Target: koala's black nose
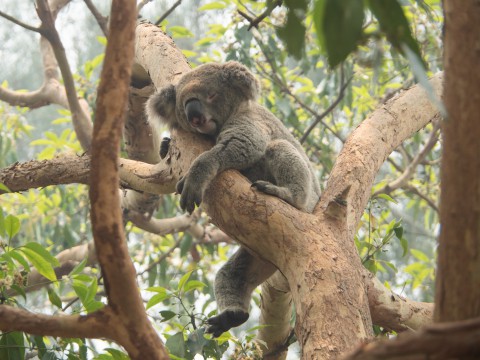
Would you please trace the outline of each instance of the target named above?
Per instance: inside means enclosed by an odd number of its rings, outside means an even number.
[[[185,107],[185,111],[187,118],[189,122],[193,127],[197,127],[203,124],[205,120],[205,115],[204,115],[202,103],[197,99],[191,99],[186,102]]]

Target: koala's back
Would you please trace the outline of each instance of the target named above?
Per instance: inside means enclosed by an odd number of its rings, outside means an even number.
[[[244,116],[255,120],[256,126],[267,138],[269,143],[281,140],[286,141],[294,147],[282,148],[283,153],[277,154],[276,155],[280,162],[288,161],[291,156],[290,152],[295,152],[295,158],[298,159],[298,155],[301,157],[309,171],[309,181],[310,195],[305,211],[312,212],[320,197],[320,186],[313,168],[309,159],[299,141],[294,137],[280,120],[266,108],[255,102],[250,102],[243,115],[238,117],[240,118]],[[249,168],[241,171],[241,173],[253,182],[260,180],[264,180],[274,183],[275,180],[264,157],[261,160]],[[292,174],[294,177],[296,174]]]

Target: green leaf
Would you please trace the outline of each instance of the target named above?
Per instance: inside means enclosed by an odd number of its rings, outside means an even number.
[[[381,198],[389,202],[391,202],[397,204],[397,201],[390,196],[386,194],[385,194],[381,193],[383,194],[378,194],[377,197],[380,198]]]
[[[60,298],[56,292],[53,289],[49,288],[48,291],[48,295],[49,299],[52,304],[60,309],[62,308],[62,303]]]
[[[187,340],[186,345],[189,350],[190,354],[201,354],[204,347],[207,343],[207,339],[203,336],[205,332],[205,328],[199,328],[194,331],[188,335],[188,339]]]
[[[12,284],[11,287],[16,293],[20,295],[26,300],[26,293],[23,287],[19,286],[15,284]]]
[[[391,0],[387,1],[383,0],[368,0],[367,4],[370,9],[379,22],[381,28],[385,33],[391,44],[402,54],[405,54],[402,48],[402,44],[405,44],[420,60],[422,58],[417,41],[413,37],[409,25],[401,6],[397,0]]]
[[[0,183],[0,191],[5,191],[3,192],[7,193],[11,192],[9,188],[5,185],[2,183]]]
[[[92,300],[83,305],[89,314],[103,308],[105,305],[100,301],[95,300]]]
[[[147,309],[148,309],[167,299],[171,297],[171,294],[164,293],[160,293],[151,297],[147,303],[146,308]]]
[[[186,28],[182,26],[172,26],[168,28],[171,33],[172,33],[173,37],[181,38],[188,37],[194,37],[194,35],[191,31]]]
[[[297,59],[301,58],[303,48],[304,49],[306,29],[304,24],[299,18],[294,11],[289,11],[287,17],[287,21],[284,27],[282,27],[277,30],[277,34],[283,41],[286,45],[287,50],[291,55]]]
[[[206,286],[206,284],[198,280],[189,280],[185,285],[183,291],[186,293],[193,290],[197,289],[199,290],[204,289],[202,288]]]
[[[364,19],[364,8],[363,1],[357,0],[317,0],[315,4],[313,18],[320,45],[327,53],[329,65],[333,67],[344,61],[349,54],[356,49],[358,43],[362,35],[362,27]]]
[[[177,290],[180,291],[182,290],[186,282],[187,282],[191,275],[193,271],[193,269],[182,276],[178,284],[178,286]]]
[[[0,359],[11,360],[25,360],[25,353],[26,345],[24,341],[23,333],[19,332],[8,332],[0,335]]]
[[[418,260],[426,263],[430,262],[430,260],[428,256],[426,254],[419,250],[415,249],[410,249],[411,254]]]
[[[47,348],[45,344],[42,336],[33,336],[34,343],[36,344],[36,348],[38,349],[38,354],[40,358],[43,358],[47,350]]]
[[[87,286],[82,282],[75,280],[72,281],[72,286],[76,294],[80,299],[83,302],[81,303],[85,303],[86,298],[88,291]]]
[[[403,227],[404,226],[398,226],[400,227],[396,227],[393,229],[395,233],[395,235],[398,239],[402,239],[404,230]]]
[[[175,356],[183,358],[185,356],[186,348],[184,339],[183,334],[182,332],[179,332],[174,335],[169,337],[166,342],[165,344],[171,354]]]
[[[30,242],[23,246],[22,248],[26,248],[30,249],[34,251],[40,255],[53,266],[58,266],[60,265],[59,261],[55,257],[51,255],[49,251],[47,251],[44,247],[39,244],[35,242]]]
[[[130,357],[126,354],[119,350],[111,348],[107,348],[106,351],[110,354],[111,354],[113,359],[116,360],[130,360]]]
[[[0,207],[0,236],[5,236],[6,232],[5,223],[5,218],[3,210]]]
[[[26,247],[19,248],[19,249],[37,270],[41,275],[45,277],[51,281],[56,281],[57,279],[53,268],[51,264],[40,254],[31,249]]]
[[[405,238],[401,237],[403,238],[400,238],[400,243],[402,247],[403,251],[402,257],[403,257],[407,254],[408,250],[408,242]]]
[[[226,4],[222,2],[211,2],[209,3],[204,5],[198,8],[198,11],[215,10],[224,9],[226,6]]]
[[[10,214],[5,217],[4,222],[5,230],[7,235],[11,238],[17,234],[20,228],[20,221],[17,217]]]
[[[85,267],[87,262],[87,257],[80,262],[80,263],[75,266],[69,274],[69,276],[79,275],[82,272]]]
[[[30,267],[27,261],[22,254],[18,249],[14,249],[10,251],[9,250],[8,255],[15,260],[28,272],[30,272]]]
[[[162,317],[162,322],[167,321],[176,316],[178,314],[174,312],[169,310],[164,310],[159,312]]]

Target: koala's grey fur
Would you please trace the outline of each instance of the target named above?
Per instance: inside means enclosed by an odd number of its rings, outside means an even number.
[[[224,64],[208,64],[200,66],[182,76],[177,85],[164,88],[152,96],[147,103],[147,111],[150,119],[159,121],[172,127],[180,127],[187,131],[203,133],[215,139],[216,145],[195,160],[186,176],[177,183],[177,192],[181,194],[180,206],[191,213],[202,200],[205,189],[219,172],[229,169],[237,169],[252,182],[252,187],[265,193],[276,196],[301,210],[311,212],[320,198],[320,186],[307,157],[299,143],[275,116],[255,101],[259,91],[259,83],[247,68],[236,62],[228,62]],[[252,291],[276,271],[274,266],[253,256],[245,248],[240,248],[218,272],[215,282],[215,294],[220,314],[208,320],[207,331],[217,336],[233,327],[240,325],[248,319],[248,311]]]

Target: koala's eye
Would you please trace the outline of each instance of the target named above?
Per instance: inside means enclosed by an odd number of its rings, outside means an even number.
[[[186,100],[184,104],[184,107],[185,109],[188,104],[189,103],[193,101],[199,101],[199,99],[195,98],[190,98]]]
[[[209,102],[213,102],[213,101],[218,95],[218,93],[210,93],[212,94],[208,94],[207,101]]]

